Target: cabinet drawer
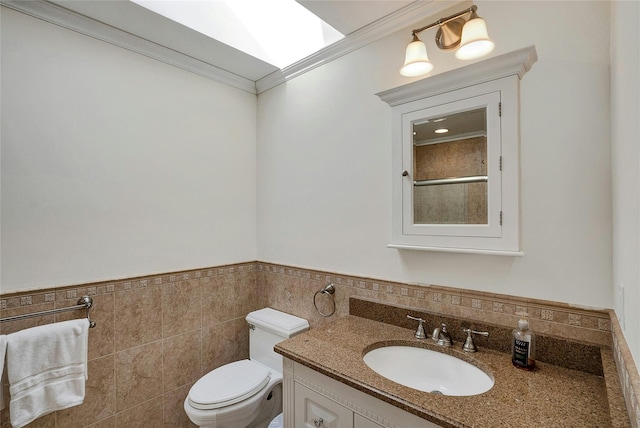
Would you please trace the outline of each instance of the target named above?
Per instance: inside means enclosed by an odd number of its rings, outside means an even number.
[[[384,428],[380,425],[356,413],[354,413],[354,428]]]
[[[295,390],[294,427],[307,428],[354,428],[352,411],[305,387],[295,382],[294,390]]]

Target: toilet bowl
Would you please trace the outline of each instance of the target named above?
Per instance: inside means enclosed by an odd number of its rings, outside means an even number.
[[[309,328],[307,320],[268,308],[249,313],[246,318],[250,328],[250,359],[237,361],[220,367],[206,374],[194,384],[184,402],[184,408],[187,415],[192,422],[200,427],[215,428],[266,428],[282,411],[282,357],[272,349],[276,344]]]
[[[284,427],[283,414],[281,413],[277,416],[271,421],[267,428],[282,428]]]

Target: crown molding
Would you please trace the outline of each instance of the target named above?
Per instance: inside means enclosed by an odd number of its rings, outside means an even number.
[[[9,8],[62,27],[114,45],[213,80],[256,95],[255,82],[224,70],[208,63],[103,23],[49,2],[41,0],[1,0],[0,4]]]
[[[337,42],[283,69],[270,74],[254,82],[206,62],[130,33],[44,0],[0,0],[1,5],[68,29],[131,51],[253,94],[258,94],[332,61],[338,58],[421,20],[438,14],[445,10],[468,1],[450,2],[431,0],[418,0],[381,19],[354,32]]]
[[[256,82],[256,88],[258,94],[303,74],[313,69],[328,63],[340,57],[413,24],[421,20],[439,13],[463,2],[447,2],[431,0],[427,1],[416,1],[354,32],[337,42],[283,69],[270,74]]]
[[[462,88],[509,76],[516,75],[520,80],[537,60],[537,54],[535,46],[529,46],[524,48],[477,62],[472,64],[419,80],[375,94],[391,106],[402,104]]]

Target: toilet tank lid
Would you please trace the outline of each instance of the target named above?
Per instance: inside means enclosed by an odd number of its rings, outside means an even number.
[[[304,331],[308,330],[309,326],[308,320],[270,308],[265,308],[249,313],[246,318],[248,323],[264,329],[280,336],[287,338]]]

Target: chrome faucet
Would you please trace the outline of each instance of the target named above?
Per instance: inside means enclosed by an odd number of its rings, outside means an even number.
[[[440,327],[433,330],[432,338],[438,345],[447,347],[452,345],[453,341],[448,331],[447,325],[443,322]]]
[[[425,321],[424,319],[416,317],[410,316],[412,315],[407,315],[407,319],[411,319],[419,322],[419,324],[415,334],[415,338],[420,339],[424,339],[426,338],[426,334],[425,334],[423,325]]]

